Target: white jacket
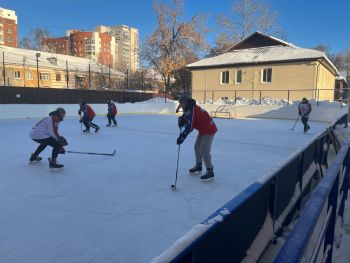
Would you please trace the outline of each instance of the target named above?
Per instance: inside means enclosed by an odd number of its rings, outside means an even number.
[[[60,137],[61,137],[58,133],[59,118],[56,116],[52,115],[47,117],[46,117],[37,123],[32,129],[29,135],[31,139],[45,139],[51,137],[58,141],[59,141]]]

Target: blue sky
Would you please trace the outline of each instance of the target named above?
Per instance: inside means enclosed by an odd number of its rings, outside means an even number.
[[[48,28],[54,36],[63,36],[67,29],[75,28],[85,30],[91,30],[98,25],[118,25],[123,24],[139,28],[140,40],[152,32],[157,24],[152,7],[152,0],[135,0],[123,1],[103,0],[99,6],[96,1],[71,0],[49,1],[32,0],[28,1],[22,0],[0,0],[0,6],[6,8],[15,10],[18,17],[19,38],[24,37],[31,28],[40,27]],[[287,36],[287,41],[302,47],[310,48],[322,43],[330,47],[332,52],[338,52],[350,47],[350,20],[346,11],[350,9],[350,0],[270,0],[271,7],[280,14],[279,21]],[[185,12],[187,17],[199,13],[205,13],[209,15],[208,26],[213,27],[215,23],[215,16],[221,13],[228,14],[233,2],[232,0],[185,0]],[[212,30],[208,35],[208,40],[211,44],[215,38],[216,30]]]

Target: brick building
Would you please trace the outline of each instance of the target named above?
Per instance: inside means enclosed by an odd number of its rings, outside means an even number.
[[[17,17],[14,11],[2,8],[0,8],[0,45],[3,45],[11,47],[18,47],[18,40],[17,21]]]
[[[87,58],[98,62],[104,65],[113,66],[114,57],[115,53],[115,41],[113,36],[108,34],[96,32],[85,32],[73,29],[66,32],[66,37],[52,38],[47,38],[43,39],[43,49],[50,52],[54,53],[70,55],[83,58]]]

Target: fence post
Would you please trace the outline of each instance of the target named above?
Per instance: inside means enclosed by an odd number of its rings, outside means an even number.
[[[235,89],[235,96],[234,94],[235,98],[234,101],[236,105],[237,98],[236,93],[237,91]]]
[[[287,106],[289,106],[290,94],[290,90],[288,90],[287,99]]]
[[[262,95],[262,91],[261,89],[259,93],[260,99],[259,97],[260,103],[261,105]]]
[[[214,91],[212,91],[212,105],[214,102]]]

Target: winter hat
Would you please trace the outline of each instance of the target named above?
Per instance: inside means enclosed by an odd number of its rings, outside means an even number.
[[[66,111],[62,108],[58,107],[60,108],[58,108],[55,110],[59,113],[57,114],[66,114]]]
[[[178,100],[180,104],[186,104],[190,98],[191,97],[187,94],[182,94],[179,98],[179,100]]]

